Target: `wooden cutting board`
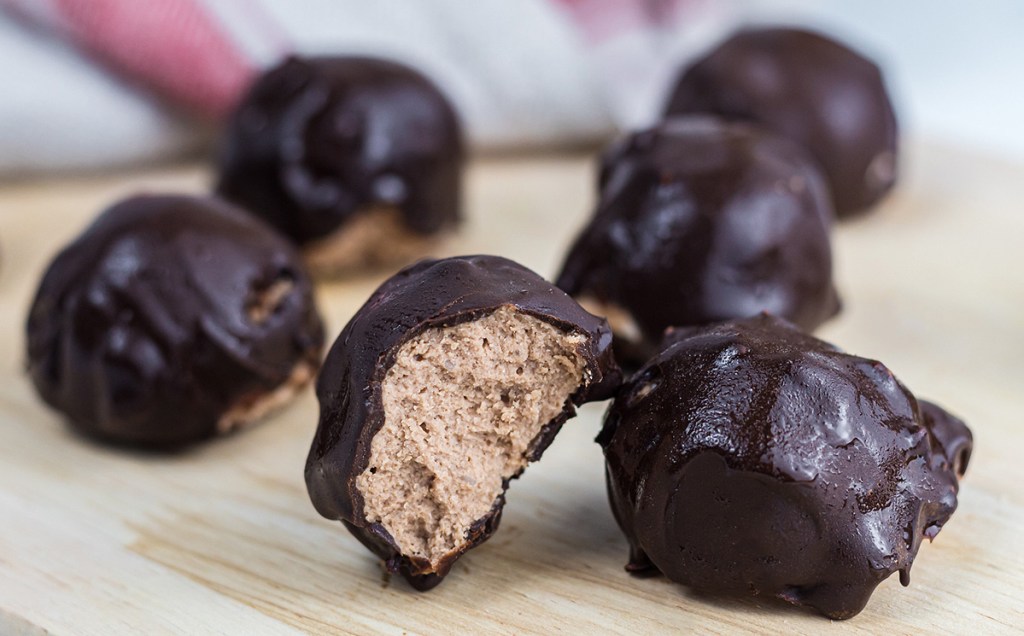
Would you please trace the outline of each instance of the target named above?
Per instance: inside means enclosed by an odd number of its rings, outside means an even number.
[[[991,633],[1024,627],[1024,424],[1021,420],[1024,354],[1024,167],[940,146],[912,146],[901,187],[875,214],[837,228],[837,278],[846,309],[820,333],[849,351],[883,360],[918,394],[938,401],[970,422],[976,436],[975,456],[961,491],[960,509],[933,544],[923,546],[906,590],[892,577],[881,585],[863,614],[841,624],[766,601],[706,599],[661,578],[633,579],[623,571],[627,549],[605,501],[601,450],[594,442],[604,406],[590,405],[568,423],[542,461],[511,486],[501,529],[490,542],[462,558],[445,584],[430,593],[415,593],[400,579],[385,580],[376,561],[339,525],[318,517],[304,492],[303,466],[318,414],[311,390],[284,411],[252,430],[173,455],[119,452],[79,439],[37,400],[23,372],[23,320],[38,279],[55,252],[112,200],[135,191],[202,191],[209,177],[198,166],[108,177],[0,185],[0,634],[229,633],[572,633],[665,631],[807,633],[838,629],[869,633]],[[592,204],[592,160],[586,156],[479,159],[470,169],[467,226],[450,253],[501,253],[552,277],[570,240]],[[334,335],[383,277],[322,285],[319,303]]]

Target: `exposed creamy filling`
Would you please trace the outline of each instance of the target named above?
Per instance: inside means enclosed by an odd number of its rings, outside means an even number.
[[[521,471],[543,426],[560,414],[569,398],[585,381],[585,362],[578,350],[585,337],[560,329],[507,305],[482,318],[450,327],[429,329],[403,345],[381,386],[385,425],[373,438],[368,467],[355,481],[363,498],[365,518],[386,528],[404,554],[426,558],[435,566],[447,554],[463,545],[473,524],[486,516],[503,490],[503,482]]]
[[[406,225],[397,209],[389,207],[375,207],[356,214],[338,229],[325,237],[307,244],[303,248],[303,254],[310,271],[318,276],[336,276],[360,270],[380,267],[405,265],[427,256],[441,244],[444,233],[424,235],[412,231]]]

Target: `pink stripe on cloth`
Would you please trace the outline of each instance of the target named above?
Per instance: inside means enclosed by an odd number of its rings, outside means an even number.
[[[672,26],[686,10],[701,4],[703,0],[550,0],[552,4],[559,6],[566,11],[568,15],[589,41],[600,42],[628,32],[636,32]]]
[[[132,0],[51,0],[60,27],[66,30],[74,41],[102,63],[141,83],[172,103],[209,117],[221,117],[232,108],[254,74],[254,66],[236,47],[213,17],[194,0],[162,0],[155,2]]]

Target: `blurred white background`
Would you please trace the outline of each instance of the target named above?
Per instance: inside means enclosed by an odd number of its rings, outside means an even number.
[[[255,68],[273,63],[285,49],[305,53],[352,53],[385,55],[420,67],[445,89],[463,114],[473,147],[488,150],[600,142],[621,129],[649,123],[661,110],[662,98],[681,61],[689,59],[742,23],[804,24],[836,36],[873,57],[884,67],[904,132],[909,139],[941,140],[1024,161],[1024,0],[995,0],[979,3],[945,0],[514,0],[304,0],[249,0],[242,4],[218,0],[190,0],[177,5],[196,7]],[[5,84],[0,106],[0,177],[71,170],[112,168],[208,152],[216,132],[155,97],[142,78],[129,78],[95,61],[93,52],[74,40],[51,0],[0,0],[0,5],[40,16],[38,29],[0,10],[0,76]],[[153,4],[121,4],[136,13],[168,8],[155,0]],[[157,33],[175,46],[174,27],[161,24]],[[164,51],[143,50],[138,59],[168,57]],[[96,6],[85,0],[72,0],[84,15]]]

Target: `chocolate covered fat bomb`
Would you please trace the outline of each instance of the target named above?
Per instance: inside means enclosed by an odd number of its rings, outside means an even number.
[[[786,28],[742,29],[680,74],[664,113],[668,116],[709,112],[726,118],[754,121],[803,145],[823,167],[838,216],[845,218],[867,210],[888,192],[897,180],[897,125],[894,111],[879,68],[871,61],[835,40],[808,31]]]
[[[289,399],[312,379],[319,365],[323,334],[308,276],[297,253],[285,239],[247,213],[216,199],[181,196],[136,196],[110,207],[49,265],[27,318],[27,368],[42,399],[63,414],[74,429],[104,440],[142,446],[171,447],[193,442],[248,424]]]
[[[449,102],[429,80],[410,68],[384,60],[358,57],[289,58],[259,78],[238,108],[229,125],[220,164],[219,193],[255,213],[300,244],[312,271],[326,275],[346,273],[362,268],[408,263],[428,253],[460,219],[460,194],[464,155],[459,122]]]
[[[437,586],[460,554],[486,540],[497,528],[509,482],[541,455],[577,404],[607,397],[621,379],[611,353],[611,333],[605,321],[585,312],[575,301],[535,274],[510,260],[492,256],[469,256],[417,263],[386,281],[348,323],[332,347],[316,385],[322,413],[306,466],[306,481],[313,504],[324,517],[341,520],[356,537],[383,560],[389,572],[399,572],[418,590]]]
[[[608,488],[613,511],[630,544],[629,571],[661,573],[696,590],[731,595],[759,594],[810,607],[831,618],[847,619],[861,611],[878,584],[897,570],[905,586],[922,538],[933,539],[957,507],[958,482],[970,457],[972,438],[965,424],[933,404],[917,400],[882,363],[846,354],[776,318],[766,315],[704,328],[670,332],[661,351],[624,385],[610,408],[599,441],[605,450]]]
[[[595,214],[573,243],[556,284],[598,315],[607,316],[616,334],[616,348],[623,362],[639,366],[656,349],[667,326],[698,325],[770,311],[811,330],[836,313],[840,307],[832,281],[832,261],[829,235],[833,214],[820,173],[804,151],[789,141],[746,123],[729,123],[712,117],[669,118],[654,128],[631,134],[612,145],[604,155],[599,180],[599,200]]]

